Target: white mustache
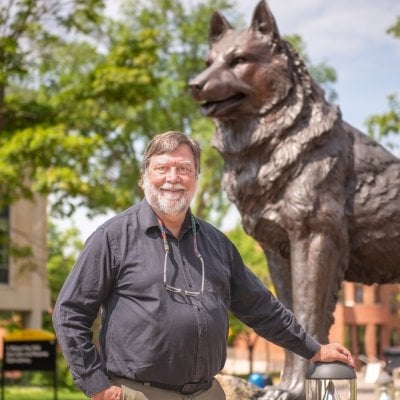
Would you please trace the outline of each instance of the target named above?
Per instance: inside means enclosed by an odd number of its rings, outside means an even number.
[[[185,190],[185,188],[184,186],[180,184],[176,184],[164,183],[161,187],[160,185],[160,189],[165,190],[172,190],[170,191],[177,190]]]

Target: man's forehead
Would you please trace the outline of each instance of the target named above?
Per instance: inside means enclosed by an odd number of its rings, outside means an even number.
[[[160,154],[162,155],[157,155],[152,157],[152,161],[156,164],[165,164],[184,165],[189,165],[194,164],[192,160],[185,157],[179,157],[173,156],[166,154]]]

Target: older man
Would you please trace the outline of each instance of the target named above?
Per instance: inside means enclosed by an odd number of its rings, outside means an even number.
[[[174,400],[179,399],[222,400],[226,397],[214,376],[223,368],[226,358],[226,338],[228,330],[228,309],[265,338],[303,357],[317,361],[339,360],[353,366],[351,354],[339,344],[321,345],[306,333],[288,310],[283,307],[243,263],[235,247],[218,229],[192,215],[190,204],[195,194],[200,168],[200,149],[198,143],[180,132],[167,132],[153,137],[144,154],[141,183],[146,198],[100,226],[90,237],[61,291],[54,311],[53,320],[59,341],[76,383],[92,400]],[[91,327],[101,308],[102,320],[99,351],[93,343]]]

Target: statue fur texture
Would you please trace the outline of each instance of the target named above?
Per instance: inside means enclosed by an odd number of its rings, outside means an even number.
[[[272,280],[280,301],[291,310],[309,333],[322,343],[327,343],[339,290],[343,279],[366,284],[400,282],[400,160],[370,138],[342,120],[339,108],[327,102],[323,91],[311,78],[299,56],[279,34],[275,20],[266,2],[262,0],[255,8],[250,28],[236,31],[218,11],[213,14],[210,25],[209,38],[210,47],[207,58],[208,67],[188,83],[194,99],[201,103],[202,114],[215,120],[216,128],[213,143],[224,159],[223,188],[240,212],[244,230],[259,242],[266,254]],[[281,385],[267,389],[264,399],[304,399],[303,383],[308,362],[287,351]]]

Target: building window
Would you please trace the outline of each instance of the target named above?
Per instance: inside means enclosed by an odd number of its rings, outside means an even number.
[[[378,284],[374,285],[374,302],[377,303],[381,303],[381,294],[380,285],[376,285]]]
[[[9,280],[9,207],[0,207],[0,284],[8,284]]]
[[[355,303],[363,303],[363,285],[359,284],[355,284],[355,291],[354,296]]]
[[[391,295],[390,302],[390,310],[391,314],[396,315],[398,311],[398,306],[397,295],[396,293],[392,293]]]
[[[357,338],[358,350],[358,354],[366,354],[365,339],[366,326],[364,325],[357,325]]]
[[[344,335],[345,333],[344,341],[344,345],[352,352],[354,352],[353,335],[353,325],[347,324],[346,324],[344,328]]]
[[[390,346],[397,346],[399,343],[399,333],[397,329],[393,327],[390,333]]]
[[[379,356],[381,354],[382,350],[382,325],[378,324],[375,327],[375,338],[376,342],[375,343],[376,351],[376,355]]]

